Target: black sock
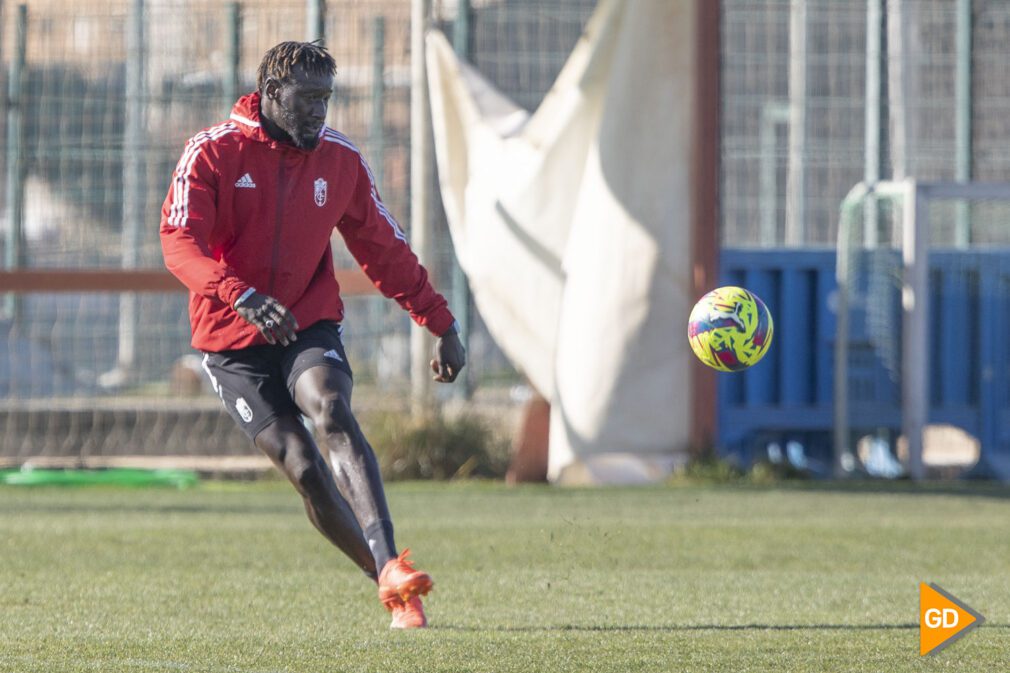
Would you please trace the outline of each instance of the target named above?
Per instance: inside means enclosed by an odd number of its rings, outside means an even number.
[[[377,520],[366,527],[364,531],[365,537],[376,563],[377,572],[381,572],[387,562],[392,559],[397,557],[393,534],[393,523],[388,520]]]

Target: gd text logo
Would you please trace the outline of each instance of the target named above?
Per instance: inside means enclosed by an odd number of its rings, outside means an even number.
[[[926,585],[923,582],[920,586],[920,655],[934,654],[984,622],[986,618],[935,584]]]

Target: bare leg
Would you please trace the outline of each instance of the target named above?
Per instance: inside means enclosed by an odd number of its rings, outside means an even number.
[[[297,380],[295,386],[295,403],[312,421],[321,435],[324,446],[329,450],[336,484],[356,516],[375,558],[376,567],[381,569],[387,561],[396,556],[391,518],[386,500],[378,463],[350,408],[352,381],[346,373],[334,367],[318,366],[305,371]]]
[[[358,521],[348,503],[337,489],[331,472],[320,454],[310,433],[298,419],[292,416],[283,416],[263,430],[255,437],[255,443],[288,478],[302,497],[309,519],[322,534],[356,563],[363,571],[374,579],[377,575],[375,562]]]

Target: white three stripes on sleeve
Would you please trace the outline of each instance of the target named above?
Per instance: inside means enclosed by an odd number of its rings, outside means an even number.
[[[358,149],[347,137],[332,129],[327,127],[323,136],[325,140],[339,144],[350,149],[356,153],[369,178],[371,190],[371,195],[378,211],[390,225],[394,232],[395,237],[405,242],[408,241],[404,233],[378,196],[373,173]]]
[[[185,226],[189,213],[190,172],[200,152],[201,146],[208,142],[238,130],[234,123],[228,122],[210,128],[195,135],[188,143],[177,165],[173,182],[173,195],[172,204],[167,222],[168,226],[179,227]]]

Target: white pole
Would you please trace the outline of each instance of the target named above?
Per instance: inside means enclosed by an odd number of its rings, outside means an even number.
[[[918,482],[925,477],[923,458],[923,432],[927,422],[929,393],[928,346],[928,240],[929,234],[928,205],[921,189],[913,179],[907,179],[903,209],[903,278],[902,301],[903,310],[902,349],[902,431],[907,441],[910,477]]]
[[[227,71],[224,81],[224,99],[222,108],[226,114],[230,114],[231,109],[238,97],[241,85],[240,78],[241,43],[241,7],[239,1],[235,0],[227,4],[227,17],[228,37],[226,53]]]
[[[20,3],[16,8],[15,21],[15,40],[14,53],[9,66],[6,117],[7,126],[6,169],[6,198],[5,211],[8,226],[5,235],[4,267],[9,271],[24,266],[24,189],[25,185],[23,124],[25,100],[25,67],[28,21],[28,6]],[[18,295],[7,294],[4,303],[4,315],[16,323],[21,321],[21,302]]]
[[[145,219],[144,157],[143,153],[144,135],[144,102],[143,97],[145,61],[144,24],[144,0],[132,0],[127,37],[127,53],[126,110],[123,163],[123,187],[124,193],[122,251],[122,268],[130,269],[138,267],[141,240],[141,224]],[[125,292],[120,299],[119,347],[117,368],[123,380],[130,378],[135,360],[138,323],[137,294]],[[115,384],[120,382],[113,377],[105,379]]]
[[[806,112],[807,40],[807,0],[792,0],[790,18],[789,48],[790,52],[789,83],[790,118],[786,205],[785,244],[789,246],[799,246],[804,244],[806,227],[805,198]]]
[[[411,245],[420,262],[431,270],[432,246],[429,218],[429,186],[432,148],[429,138],[431,124],[425,61],[425,31],[431,0],[412,0],[411,31],[411,211]],[[426,330],[414,325],[411,334],[411,394],[412,409],[415,415],[423,413],[431,402],[432,374],[429,365],[431,357],[432,340]]]
[[[867,0],[866,67],[865,102],[864,171],[863,181],[868,185],[875,185],[880,179],[880,148],[881,80],[881,31],[881,0]],[[868,248],[875,248],[878,244],[878,205],[875,197],[864,200],[863,245]]]
[[[788,124],[790,120],[790,105],[772,101],[765,104],[762,110],[760,133],[760,178],[759,209],[761,214],[759,243],[763,247],[773,247],[778,243],[777,222],[778,215],[777,206],[778,189],[777,184],[777,158],[776,154],[777,136],[777,127],[781,124]]]
[[[955,112],[955,179],[959,182],[970,182],[972,175],[972,80],[973,4],[972,0],[957,0],[956,38]],[[955,245],[960,248],[967,248],[971,242],[971,208],[966,200],[958,200],[955,207]]]
[[[325,38],[325,0],[307,0],[306,5],[306,41],[313,41],[321,38]]]
[[[850,233],[854,209],[863,207],[867,200],[874,199],[865,183],[859,183],[851,189],[841,204],[837,240],[836,275],[837,293],[835,342],[834,351],[833,408],[834,429],[833,474],[837,479],[846,476],[846,459],[851,453],[849,446],[848,391],[849,306],[850,272],[849,264],[852,242]]]
[[[887,11],[888,71],[888,106],[890,121],[890,151],[893,170],[891,180],[898,181],[905,179],[908,170],[907,153],[908,136],[907,132],[906,87],[907,64],[906,59],[904,27],[902,23],[903,8],[901,0],[888,0]]]

